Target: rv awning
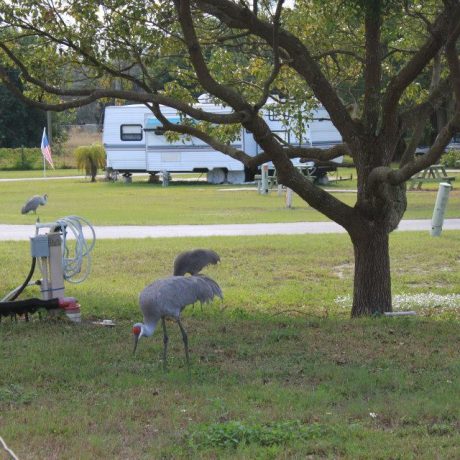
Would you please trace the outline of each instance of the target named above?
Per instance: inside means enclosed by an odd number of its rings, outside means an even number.
[[[152,117],[145,119],[145,125],[144,130],[154,130],[162,126],[162,123],[157,119]],[[169,122],[175,124],[179,124],[180,122],[180,118],[178,117],[167,118]]]

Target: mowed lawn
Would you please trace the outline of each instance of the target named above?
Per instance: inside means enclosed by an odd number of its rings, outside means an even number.
[[[460,231],[445,231],[440,238],[431,238],[427,232],[396,233],[391,236],[393,293],[410,300],[402,309],[415,309],[417,317],[349,319],[350,308],[343,299],[352,292],[353,252],[347,235],[186,238],[96,241],[91,275],[83,284],[66,285],[66,293],[80,299],[83,322],[76,326],[63,318],[16,322],[4,319],[0,325],[0,434],[21,459],[154,459],[158,458],[251,459],[331,458],[348,459],[457,459],[460,455],[460,333]],[[141,339],[136,357],[132,355],[131,325],[142,319],[137,304],[138,293],[151,280],[171,274],[173,257],[182,250],[197,247],[211,247],[221,255],[222,263],[204,271],[221,285],[225,300],[186,308],[182,321],[189,334],[192,366],[188,376],[179,328],[170,321],[169,373],[162,372],[162,328],[150,338]],[[1,242],[0,249],[4,263],[0,266],[0,291],[5,293],[21,283],[29,270],[30,259],[28,242]],[[92,320],[113,319],[117,325],[107,328],[92,324]],[[38,295],[37,288],[30,288],[29,295]]]
[[[155,225],[178,224],[217,224],[315,221],[328,220],[325,216],[310,207],[295,194],[293,201],[293,209],[285,208],[285,198],[273,191],[267,196],[257,194],[255,185],[238,186],[234,185],[209,185],[203,181],[191,184],[177,182],[164,189],[160,184],[149,184],[143,175],[131,184],[102,182],[91,183],[81,178],[41,181],[0,182],[0,192],[2,196],[2,205],[0,215],[0,223],[17,224],[33,224],[37,217],[33,214],[21,215],[20,209],[29,197],[36,194],[48,194],[48,204],[44,207],[40,207],[38,213],[42,222],[52,221],[58,218],[71,215],[78,215],[97,225]],[[426,219],[431,218],[436,199],[436,189],[408,193],[408,207],[404,219]],[[348,188],[351,184],[338,182],[328,187],[338,199],[353,206],[356,199],[356,193]],[[460,218],[460,191],[456,187],[450,194],[445,218]]]

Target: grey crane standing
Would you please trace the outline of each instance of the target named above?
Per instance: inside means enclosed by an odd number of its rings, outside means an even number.
[[[189,360],[188,337],[180,319],[180,314],[185,307],[196,302],[207,303],[217,296],[223,298],[221,289],[215,281],[199,272],[203,268],[211,263],[215,264],[221,259],[214,251],[200,249],[179,254],[174,263],[174,276],[158,279],[143,289],[139,297],[139,302],[144,322],[134,324],[132,331],[134,336],[134,352],[135,354],[140,337],[151,337],[161,319],[163,331],[163,366],[166,371],[167,364],[167,354],[168,338],[165,319],[170,318],[176,321],[181,331],[184,346],[187,365],[189,368]],[[182,276],[189,272],[192,276]],[[181,274],[177,276],[176,272]]]
[[[36,211],[39,206],[40,205],[44,206],[47,202],[48,196],[47,194],[42,195],[44,196],[38,195],[34,195],[33,197],[29,198],[21,210],[21,214],[26,214],[31,211],[33,211],[36,215]]]

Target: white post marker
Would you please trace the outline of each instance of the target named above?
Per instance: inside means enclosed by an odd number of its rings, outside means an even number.
[[[162,173],[162,186],[164,187],[168,187],[169,185],[169,172],[165,170],[163,170]]]
[[[439,188],[433,213],[432,220],[431,236],[440,236],[442,231],[442,227],[444,219],[444,216],[447,205],[449,193],[452,187],[450,183],[442,182],[439,184]]]
[[[268,169],[269,171],[268,163],[264,163],[261,168],[261,194],[268,194]]]
[[[286,197],[285,202],[286,204],[286,208],[292,208],[292,201],[293,193],[292,189],[288,188],[286,188]]]

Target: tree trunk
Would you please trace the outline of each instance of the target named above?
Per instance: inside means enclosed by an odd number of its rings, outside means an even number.
[[[355,263],[354,290],[352,313],[352,317],[375,314],[392,311],[391,282],[389,248],[389,234],[380,230],[373,230],[368,232],[364,232],[352,239],[354,247]]]
[[[94,161],[91,161],[91,167],[90,165],[91,173],[91,182],[96,182],[97,170],[97,166]]]

